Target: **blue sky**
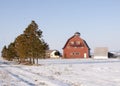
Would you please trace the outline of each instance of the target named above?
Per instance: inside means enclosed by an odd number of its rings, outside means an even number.
[[[116,51],[120,50],[120,38],[119,40],[120,34],[120,0],[0,0],[0,50],[2,50],[3,46],[9,44],[14,41],[14,40],[18,35],[22,34],[25,29],[31,22],[31,20],[35,20],[39,27],[43,32],[43,38],[49,45],[51,50],[52,49],[57,49],[61,51],[62,53],[62,49],[68,38],[69,38],[74,35],[75,32],[79,32],[81,33],[81,37],[86,40],[92,51],[93,51],[95,47],[108,47],[110,52],[111,51]]]

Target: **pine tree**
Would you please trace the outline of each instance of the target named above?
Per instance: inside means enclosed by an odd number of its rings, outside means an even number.
[[[36,59],[38,64],[38,59],[40,58],[44,58],[45,56],[45,51],[49,49],[49,47],[47,43],[42,39],[42,32],[39,28],[38,30],[38,25],[34,22],[36,21],[32,21],[31,24],[28,25],[28,26],[23,33],[24,34],[22,34],[17,37],[13,43],[10,43],[9,47],[8,45],[8,49],[5,45],[2,51],[2,57],[8,60],[12,60],[16,58],[16,57],[20,59],[20,62],[22,62],[29,59],[30,63],[34,63],[33,64],[35,63],[35,59]]]
[[[15,43],[10,43],[9,47],[8,45],[8,51],[7,49],[8,56],[7,56],[11,62],[16,56],[17,58],[17,54],[15,50]]]
[[[29,43],[28,45],[27,40],[28,40],[26,35],[22,34],[16,38],[15,41],[15,49],[17,53],[17,55],[18,55],[21,62],[25,61],[26,57],[28,57],[28,52],[29,52],[27,48],[29,47]]]
[[[17,54],[15,50],[15,44],[14,43],[10,43],[10,46],[9,44],[8,49],[5,45],[2,51],[2,57],[7,60],[12,61],[16,56],[17,58]]]
[[[4,59],[7,58],[7,48],[8,47],[4,46],[1,52],[3,54],[1,55]]]
[[[30,25],[27,25],[29,26],[25,29],[24,33],[17,37],[15,41],[15,46],[17,53],[19,56],[21,60],[22,61],[23,61],[28,58],[30,59],[30,63],[34,63],[33,64],[35,63],[35,59],[37,59],[38,62],[38,58],[43,58],[45,56],[45,52],[48,48],[49,50],[49,48],[48,44],[43,41],[42,36],[42,31],[38,29],[38,25],[34,22],[36,21],[32,21]]]

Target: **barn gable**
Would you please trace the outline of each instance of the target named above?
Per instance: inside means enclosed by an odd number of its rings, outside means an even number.
[[[63,54],[64,58],[84,58],[85,56],[85,58],[89,57],[89,53],[90,49],[85,40],[84,40],[80,37],[80,33],[78,32],[76,32],[73,36],[68,39],[63,48]]]

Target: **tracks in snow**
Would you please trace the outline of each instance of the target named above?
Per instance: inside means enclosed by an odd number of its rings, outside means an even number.
[[[18,83],[20,82],[22,84],[18,84],[20,86],[24,84],[26,86],[71,86],[68,84],[63,82],[52,77],[50,77],[43,75],[39,73],[31,72],[30,70],[24,69],[23,70],[23,66],[18,66],[6,64],[2,64],[4,65],[0,65],[0,69],[1,69],[5,72],[9,74],[10,76],[15,78],[16,79],[18,80],[16,81],[20,81]],[[14,84],[13,86],[15,86]]]

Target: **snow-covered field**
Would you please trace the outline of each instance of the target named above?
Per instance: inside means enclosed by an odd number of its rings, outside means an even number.
[[[53,60],[55,59],[49,60],[50,59],[45,60],[41,60],[38,62],[42,65],[36,66],[30,66],[22,65],[18,65],[13,62],[8,62],[1,59],[0,60],[0,86],[120,86],[120,59],[99,60],[87,59],[88,60],[78,59],[59,59]]]

